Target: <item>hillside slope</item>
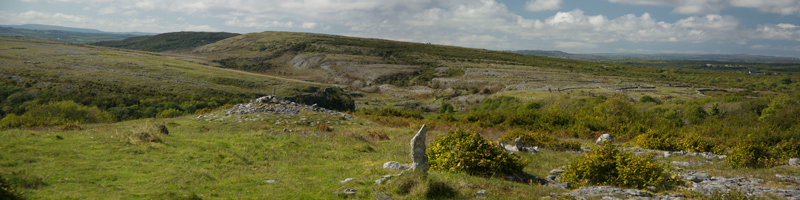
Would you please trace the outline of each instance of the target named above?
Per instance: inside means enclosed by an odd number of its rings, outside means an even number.
[[[236,33],[216,32],[175,32],[171,33],[167,33],[150,36],[142,36],[129,38],[119,41],[106,41],[91,43],[91,45],[111,47],[144,51],[159,52],[173,50],[178,50],[196,47],[216,42],[223,39],[240,35]]]
[[[92,33],[57,30],[35,30],[14,28],[4,27],[0,27],[0,37],[23,37],[35,39],[47,40],[74,43],[84,43],[114,40],[121,40],[127,38],[133,37],[136,35],[108,33]]]
[[[267,95],[292,96],[314,92],[331,86],[218,68],[212,63],[188,56],[150,53],[135,51],[123,51],[106,48],[22,38],[11,38],[1,37],[0,42],[0,71],[3,85],[0,89],[0,97],[3,116],[10,114],[22,115],[28,109],[47,102],[68,100],[114,112],[118,120],[145,117],[154,117],[162,111],[173,109],[186,113],[205,108],[212,109],[226,104],[243,102],[256,97]]]

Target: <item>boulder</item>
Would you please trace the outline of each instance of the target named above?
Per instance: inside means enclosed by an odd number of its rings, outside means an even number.
[[[600,144],[604,142],[613,142],[613,137],[609,134],[604,134],[600,136],[596,141],[596,143]]]
[[[399,162],[391,161],[390,161],[385,163],[384,162],[383,167],[384,169],[401,170],[406,170],[411,165],[407,164],[400,164]]]
[[[412,171],[416,171],[421,172],[426,174],[429,168],[428,158],[426,154],[426,133],[428,129],[426,125],[423,125],[418,132],[412,139],[410,143],[411,147],[411,155],[413,163],[412,163],[410,168]]]
[[[800,166],[800,158],[791,158],[790,160],[789,158],[788,165],[793,166]]]

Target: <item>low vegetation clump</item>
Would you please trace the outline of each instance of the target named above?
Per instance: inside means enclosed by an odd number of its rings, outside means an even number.
[[[784,164],[789,158],[797,157],[800,156],[800,140],[792,138],[780,142],[774,145],[769,145],[762,142],[744,142],[738,145],[728,156],[725,160],[726,163],[735,168],[768,168]]]
[[[571,160],[565,171],[561,176],[562,180],[578,185],[607,185],[623,187],[643,189],[648,186],[654,186],[660,189],[669,189],[681,183],[670,171],[665,168],[665,164],[659,162],[648,156],[638,156],[628,151],[623,150],[613,144],[605,143],[603,145],[592,149],[591,153],[584,154],[580,158]]]
[[[408,118],[421,119],[423,118],[421,112],[413,110],[402,109],[393,107],[382,107],[384,108],[361,109],[357,109],[357,113],[364,115],[378,116],[387,117],[399,117]]]
[[[423,199],[453,199],[461,196],[456,189],[443,182],[435,180],[433,177],[424,175],[419,173],[405,173],[392,181],[391,188],[393,193],[409,198],[416,199],[416,198]]]
[[[553,150],[580,150],[581,145],[577,142],[562,141],[555,137],[536,132],[514,131],[509,131],[498,140],[506,144],[512,144],[516,138],[521,138],[521,141],[524,146],[537,146],[541,148],[545,148]]]
[[[488,176],[498,174],[511,174],[521,172],[526,162],[515,155],[509,154],[494,144],[477,133],[470,133],[466,131],[460,130],[459,131],[449,132],[439,137],[431,144],[426,153],[430,161],[431,169],[453,172],[464,172],[471,175]]]
[[[110,122],[114,121],[114,117],[111,114],[96,107],[89,107],[81,105],[72,101],[61,101],[57,102],[52,102],[48,104],[34,107],[27,111],[23,115],[19,116],[13,114],[9,114],[0,121],[0,128],[36,127],[41,126],[49,126],[69,124],[92,123]]]

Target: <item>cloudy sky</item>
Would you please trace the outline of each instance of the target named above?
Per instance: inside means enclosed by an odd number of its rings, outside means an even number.
[[[95,29],[114,32],[127,32],[134,31],[158,33],[180,31],[218,31],[244,33],[267,31],[286,31],[309,32],[440,44],[500,50],[520,50],[524,49],[559,50],[571,53],[734,53],[800,57],[800,0],[294,0],[17,0],[0,0],[0,25],[15,25],[31,23]]]

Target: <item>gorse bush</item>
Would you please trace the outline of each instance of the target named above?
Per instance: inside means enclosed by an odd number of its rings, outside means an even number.
[[[527,163],[515,155],[509,154],[496,145],[487,140],[477,133],[471,133],[459,130],[454,132],[449,132],[439,137],[431,144],[426,153],[429,158],[431,169],[455,172],[465,172],[472,175],[487,176],[495,174],[511,174],[520,172]]]
[[[790,158],[800,156],[800,140],[794,138],[790,138],[773,145],[769,145],[763,142],[749,141],[741,142],[728,156],[725,160],[726,163],[735,168],[767,168],[777,166],[782,164]]]
[[[59,102],[54,102],[44,105],[33,107],[24,114],[20,116],[13,114],[9,114],[0,121],[0,128],[34,127],[41,126],[46,126],[61,125],[71,123],[75,124],[86,123],[91,123],[110,122],[114,121],[114,116],[96,107],[89,107],[81,105],[72,101],[61,101]]]
[[[634,138],[634,144],[638,145],[643,148],[647,149],[651,149],[669,151],[676,151],[680,149],[677,144],[676,139],[670,137],[663,134],[660,134],[654,131],[649,131],[649,132],[639,135]]]
[[[537,146],[541,148],[545,148],[553,150],[580,150],[581,145],[577,142],[562,141],[555,137],[536,132],[510,131],[502,136],[499,140],[500,141],[506,144],[513,144],[514,140],[519,137],[522,143],[526,146]]]
[[[562,180],[579,185],[608,185],[643,189],[647,186],[654,186],[661,189],[667,189],[675,186],[680,183],[669,170],[666,169],[664,164],[658,162],[651,157],[645,156],[637,156],[628,151],[622,150],[614,145],[609,143],[604,143],[603,145],[592,149],[591,153],[584,154],[579,158],[570,161],[565,171],[561,176]]]

